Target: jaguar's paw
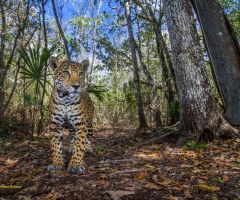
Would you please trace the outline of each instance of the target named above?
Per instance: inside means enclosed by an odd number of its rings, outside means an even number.
[[[85,172],[85,167],[80,165],[78,166],[68,166],[67,172],[68,171],[70,173],[81,174]]]
[[[62,170],[66,169],[65,168],[65,166],[63,165],[56,165],[50,164],[47,168],[48,171],[51,172]]]

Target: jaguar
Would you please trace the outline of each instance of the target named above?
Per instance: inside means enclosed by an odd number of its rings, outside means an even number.
[[[83,158],[86,150],[91,151],[92,140],[93,134],[92,129],[94,106],[90,97],[86,90],[85,77],[89,64],[89,60],[84,60],[80,63],[72,61],[62,61],[54,57],[50,57],[49,63],[54,73],[54,84],[50,104],[50,113],[48,129],[51,137],[52,163],[48,167],[48,171],[52,171],[65,169],[66,166],[63,155],[63,129],[67,124],[71,137],[71,141],[69,149],[71,156],[70,162],[67,167],[67,171],[71,173],[83,173],[85,169]]]

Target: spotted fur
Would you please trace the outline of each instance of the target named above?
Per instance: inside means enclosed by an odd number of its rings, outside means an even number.
[[[82,61],[81,63],[66,61],[59,62],[56,58],[50,57],[50,65],[54,71],[54,86],[50,106],[50,113],[51,111],[49,126],[49,131],[51,135],[51,143],[53,163],[47,167],[49,171],[61,169],[64,169],[65,165],[63,157],[63,149],[62,145],[63,135],[63,128],[67,123],[72,138],[69,150],[71,151],[72,155],[70,162],[68,165],[68,171],[74,173],[81,173],[85,170],[83,160],[84,153],[87,145],[91,149],[92,137],[92,124],[94,107],[90,97],[84,90],[85,76],[86,71],[89,64],[87,60]]]

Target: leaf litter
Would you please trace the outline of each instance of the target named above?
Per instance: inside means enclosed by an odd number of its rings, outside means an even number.
[[[218,141],[205,145],[197,146],[197,144],[190,143],[186,146],[181,148],[168,144],[163,144],[159,149],[159,144],[138,148],[132,148],[132,144],[128,141],[132,141],[134,130],[128,129],[123,130],[117,129],[105,129],[96,131],[94,138],[95,144],[94,149],[101,147],[101,153],[97,152],[85,155],[86,166],[88,166],[86,173],[78,175],[70,174],[65,171],[61,171],[57,173],[50,173],[45,169],[51,161],[49,138],[44,137],[39,140],[13,140],[11,145],[15,148],[5,150],[0,148],[0,178],[1,182],[0,195],[1,199],[50,199],[54,200],[61,199],[97,199],[101,200],[108,199],[118,200],[123,199],[160,199],[202,199],[240,199],[240,140],[234,140]],[[64,142],[66,148],[69,138],[68,136]],[[67,156],[65,160],[70,160]],[[13,188],[5,188],[9,186]]]

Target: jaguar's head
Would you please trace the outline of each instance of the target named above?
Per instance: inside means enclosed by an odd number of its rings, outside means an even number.
[[[84,60],[80,63],[75,62],[71,61],[62,61],[56,60],[58,59],[54,57],[50,57],[49,61],[50,65],[54,72],[54,84],[57,91],[60,97],[68,96],[73,97],[78,95],[84,90],[85,76],[87,70],[89,65],[89,61],[88,60]]]

